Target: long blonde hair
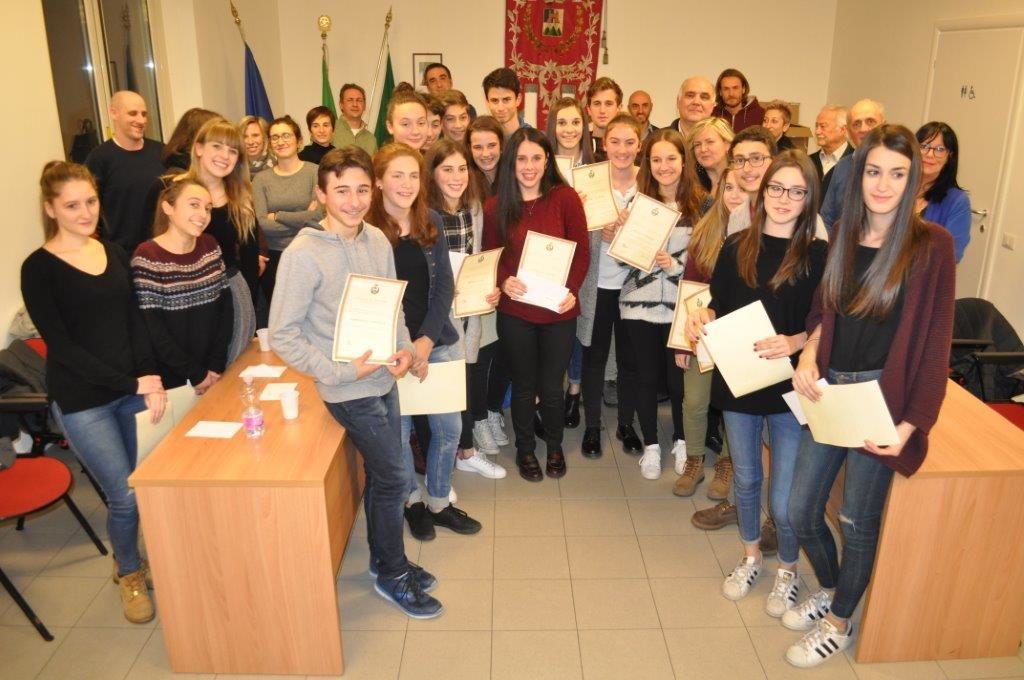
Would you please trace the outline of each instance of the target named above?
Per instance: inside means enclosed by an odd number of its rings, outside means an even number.
[[[724,241],[727,235],[730,212],[724,201],[725,186],[730,174],[735,174],[733,170],[727,169],[720,178],[712,207],[702,216],[695,226],[687,247],[688,256],[695,264],[699,272],[705,277],[709,277],[714,268]]]
[[[249,173],[248,162],[238,127],[223,118],[219,117],[209,121],[201,127],[192,146],[190,168],[181,179],[191,179],[204,184],[199,174],[200,161],[196,152],[196,146],[210,142],[220,142],[238,151],[238,159],[232,172],[223,179],[229,215],[234,226],[240,243],[254,237],[256,217],[252,199],[252,188]]]

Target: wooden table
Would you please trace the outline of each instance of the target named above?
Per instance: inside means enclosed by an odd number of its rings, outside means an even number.
[[[1016,655],[1024,625],[1024,432],[960,387],[950,381],[937,423],[930,432],[928,456],[919,471],[910,479],[895,475],[885,509],[876,562],[864,609],[857,652],[858,662],[926,660],[1011,656]]]
[[[344,429],[329,415],[309,378],[289,369],[278,380],[257,379],[259,389],[268,382],[299,382],[300,416],[296,421],[284,421],[279,402],[263,402],[267,430],[261,439],[249,440],[241,430],[231,439],[185,438],[185,433],[199,420],[241,421],[241,369],[254,363],[283,364],[273,353],[261,353],[254,342],[128,479],[136,491],[164,637],[172,669],[177,672],[337,675],[344,670],[335,581],[361,495],[363,475],[354,447],[347,442]]]

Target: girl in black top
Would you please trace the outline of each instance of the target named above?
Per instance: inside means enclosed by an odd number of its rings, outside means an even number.
[[[132,622],[143,623],[154,618],[153,606],[146,589],[146,567],[138,553],[138,509],[127,479],[135,467],[137,451],[135,414],[148,408],[152,422],[160,421],[166,405],[166,398],[134,296],[127,254],[119,247],[94,238],[100,209],[95,180],[84,165],[53,161],[44,168],[40,182],[43,200],[45,244],[27,257],[21,269],[21,288],[26,308],[47,346],[47,388],[55,415],[80,459],[97,481],[108,500],[108,531],[115,555],[115,579],[120,583],[124,615]]]
[[[755,302],[762,303],[777,334],[754,343],[754,351],[763,358],[775,359],[797,355],[807,340],[805,324],[815,290],[823,274],[827,245],[814,237],[818,204],[819,186],[815,170],[803,151],[789,151],[777,156],[766,171],[756,198],[756,210],[750,227],[730,237],[721,250],[711,278],[711,308],[702,309],[688,319],[688,335],[696,343],[706,322]],[[767,614],[779,618],[796,603],[798,586],[796,575],[799,546],[788,515],[788,505],[802,429],[781,396],[791,388],[788,379],[743,396],[735,397],[717,369],[712,384],[712,403],[722,409],[734,465],[734,487],[740,533],[745,555],[723,583],[722,592],[728,599],[737,600],[747,595],[762,570],[762,555],[759,545],[762,480],[762,429],[767,422],[771,449],[771,484],[769,506],[777,527],[780,565],[765,607]]]

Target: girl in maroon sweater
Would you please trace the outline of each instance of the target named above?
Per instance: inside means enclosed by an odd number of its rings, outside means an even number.
[[[536,440],[532,424],[536,410],[535,395],[539,395],[547,450],[546,473],[552,477],[562,477],[566,470],[562,448],[563,418],[562,379],[570,356],[579,310],[578,293],[586,274],[589,258],[589,239],[582,204],[576,192],[566,186],[556,167],[551,145],[543,133],[531,128],[521,128],[510,137],[499,163],[497,195],[487,200],[484,210],[483,246],[485,250],[504,247],[498,266],[497,281],[503,295],[499,303],[497,327],[501,347],[512,381],[512,417],[520,476],[530,481],[540,481],[543,477],[535,452]],[[526,292],[526,285],[515,276],[528,230],[574,241],[576,246],[565,286],[569,289],[557,312],[520,301],[520,296]]]
[[[921,155],[913,133],[903,126],[883,125],[873,130],[853,156],[852,181],[828,258],[826,270],[806,325],[810,336],[793,379],[794,389],[814,401],[822,395],[815,383],[823,375],[832,385],[878,380],[899,434],[899,444],[883,447],[866,440],[862,448],[850,449],[819,444],[807,437],[800,451],[790,501],[790,519],[822,588],[782,617],[786,628],[811,631],[787,651],[787,661],[802,668],[818,665],[850,645],[853,631],[849,620],[868,585],[875,557],[881,517],[894,471],[910,476],[920,467],[927,450],[927,433],[936,420],[944,395],[954,307],[954,253],[952,237],[942,228],[922,220],[914,211],[916,188],[921,180]],[[835,477],[844,462],[846,466],[844,500],[839,514],[845,540],[841,565],[832,535],[824,522],[825,505]]]

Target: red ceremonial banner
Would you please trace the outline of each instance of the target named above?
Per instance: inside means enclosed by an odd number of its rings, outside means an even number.
[[[539,128],[544,129],[548,108],[561,96],[582,94],[595,78],[598,54],[603,0],[507,0],[505,54],[506,65],[517,73],[525,90],[527,85],[536,85],[538,93],[537,110],[537,123]]]

